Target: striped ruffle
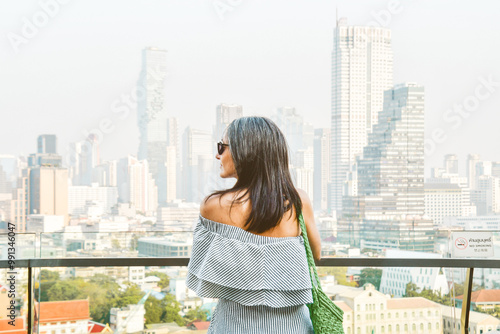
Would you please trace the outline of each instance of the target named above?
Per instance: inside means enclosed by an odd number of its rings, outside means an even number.
[[[277,308],[312,303],[311,285],[304,246],[302,237],[275,238],[256,235],[237,227],[215,222],[201,216],[195,229],[191,259],[188,268],[187,286],[196,292],[199,296],[209,298],[224,298],[248,306],[264,305]]]

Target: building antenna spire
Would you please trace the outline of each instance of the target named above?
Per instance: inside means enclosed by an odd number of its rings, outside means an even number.
[[[338,28],[338,6],[336,6],[336,28]]]

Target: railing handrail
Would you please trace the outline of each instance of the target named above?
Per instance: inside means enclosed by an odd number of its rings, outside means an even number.
[[[317,266],[324,267],[424,267],[431,268],[435,267],[456,268],[500,268],[500,259],[466,259],[444,258],[358,258],[336,257],[338,258],[324,258],[316,262]],[[92,267],[113,266],[122,267],[145,266],[187,266],[189,262],[189,257],[127,257],[119,258],[97,257],[91,257],[89,258],[41,258],[23,259],[15,260],[14,268],[32,268],[55,267]],[[8,260],[0,260],[0,268],[9,268],[10,264]]]

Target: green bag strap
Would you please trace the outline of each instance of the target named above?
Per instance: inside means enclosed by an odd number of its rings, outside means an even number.
[[[313,255],[310,246],[308,238],[307,231],[303,217],[302,212],[299,216],[299,221],[300,227],[302,231],[302,234],[304,241],[306,253],[309,269],[311,281],[313,288],[317,288],[321,290],[322,290],[317,272],[316,266],[315,264]]]

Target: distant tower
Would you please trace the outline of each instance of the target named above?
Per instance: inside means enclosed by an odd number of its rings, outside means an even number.
[[[212,162],[215,158],[212,154],[214,144],[212,135],[210,132],[194,129],[187,127],[184,132],[183,137],[183,190],[182,194],[184,199],[189,202],[199,202],[208,194],[205,190],[211,170]]]
[[[342,211],[342,205],[343,187],[351,167],[355,162],[356,157],[360,157],[367,142],[368,135],[378,120],[378,113],[383,109],[384,91],[391,88],[393,84],[393,55],[390,30],[382,27],[356,26],[348,26],[345,18],[338,21],[334,33],[331,78],[332,85],[331,98],[331,119],[332,141],[331,150],[332,154],[331,183],[331,210]]]
[[[48,153],[57,154],[57,139],[56,135],[52,135],[46,134],[44,135],[40,135],[37,140],[37,153]]]
[[[314,133],[315,134],[314,141],[314,192],[313,201],[315,210],[319,210],[326,211],[328,207],[328,184],[330,181],[330,156],[331,152],[330,147],[331,142],[330,133],[331,133],[329,128],[323,129],[316,129]]]
[[[480,162],[480,155],[478,154],[470,154],[467,156],[466,167],[466,176],[468,177],[469,187],[471,189],[476,189],[477,178],[476,171],[476,164]]]
[[[165,165],[167,161],[167,137],[168,133],[167,126],[167,116],[165,100],[166,56],[166,50],[150,47],[143,50],[142,57],[142,70],[138,84],[138,90],[145,96],[138,101],[138,123],[140,135],[140,139],[138,155],[138,160],[148,160],[149,165],[149,169],[152,174],[158,188],[158,200],[165,203],[167,195],[167,173]]]
[[[444,167],[446,171],[446,173],[453,174],[458,174],[458,158],[456,154],[446,154],[444,158]]]
[[[216,106],[216,119],[214,135],[215,140],[218,141],[222,138],[223,133],[225,129],[234,119],[239,118],[243,116],[243,110],[241,105],[232,104],[221,104]]]

